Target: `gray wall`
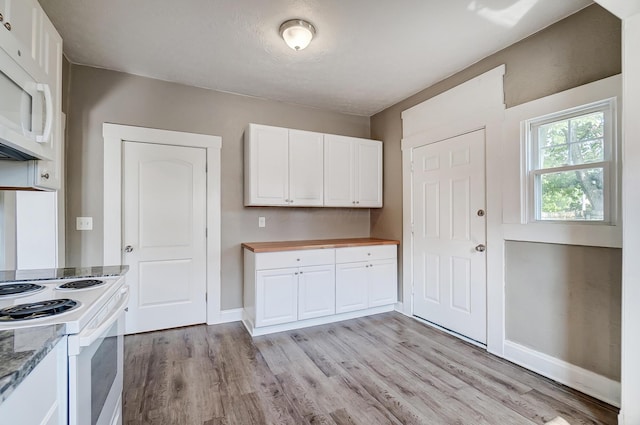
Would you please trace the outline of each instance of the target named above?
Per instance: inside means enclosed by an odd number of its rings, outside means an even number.
[[[400,143],[402,136],[401,112],[502,64],[507,64],[504,80],[505,102],[510,107],[617,74],[621,72],[621,21],[598,5],[593,5],[479,62],[371,117],[371,138],[384,141],[384,207],[371,213],[371,237],[402,239],[402,169]],[[569,287],[574,291],[572,299],[591,305],[598,302],[596,292],[573,284],[567,278],[579,265],[585,250],[581,247],[561,247],[568,254],[561,257],[554,257],[547,254],[559,248],[548,244],[533,251],[535,255],[541,252],[539,260],[558,274],[551,284],[555,290],[533,294],[533,303],[541,308],[541,314],[555,315],[550,306],[568,302],[566,295]],[[585,364],[600,364],[609,368],[607,374],[614,376],[616,365],[610,363],[610,359],[590,350],[592,340],[570,336],[583,335],[590,326],[581,315],[570,315],[563,327],[544,327],[548,339],[544,345],[540,339],[528,341],[531,347],[569,361],[576,357],[566,353],[563,346],[555,345],[557,341],[571,340],[574,350],[594,354]],[[534,275],[538,268],[537,258],[527,262],[511,263],[514,259],[513,245],[507,244],[507,266],[512,272],[506,283],[508,292],[522,293],[530,282],[518,277]],[[620,250],[592,248],[587,258],[593,267],[604,270],[620,269]],[[620,277],[618,273],[600,281],[601,285],[609,285],[608,300],[609,306],[619,302]],[[511,338],[529,334],[531,327],[508,323]],[[616,340],[613,330],[619,328],[619,323],[607,322],[614,328],[600,327],[602,341]],[[517,316],[518,304],[507,302],[507,316],[512,319]],[[525,249],[529,243],[518,244],[519,249]],[[616,314],[613,309],[609,317]],[[553,299],[557,294],[561,299]]]
[[[253,241],[370,236],[369,210],[336,209],[243,208],[243,156],[242,137],[245,126],[250,122],[360,137],[369,137],[369,118],[324,111],[271,101],[224,93],[84,66],[70,65],[70,90],[66,99],[69,105],[66,153],[67,201],[67,264],[71,266],[102,264],[103,200],[103,151],[102,124],[106,122],[222,136],[221,202],[222,220],[222,309],[242,307],[242,271],[240,242]],[[75,230],[75,219],[78,215],[94,217],[94,231],[80,232]],[[259,229],[257,225],[259,215],[266,216],[267,228]]]
[[[508,284],[506,290],[506,329],[507,339],[538,350],[615,380],[620,380],[621,304],[621,275],[622,261],[620,249],[615,249],[516,242],[511,241],[506,244],[506,276]],[[558,263],[568,265],[558,268]]]

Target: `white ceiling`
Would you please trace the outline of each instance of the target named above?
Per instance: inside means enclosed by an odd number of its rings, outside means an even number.
[[[69,60],[73,62],[202,87],[366,116],[376,113],[501,49],[591,4],[588,0],[180,0],[39,0],[64,40],[64,50]],[[314,23],[318,33],[307,50],[296,52],[287,47],[277,31],[281,23],[290,18],[302,18]]]

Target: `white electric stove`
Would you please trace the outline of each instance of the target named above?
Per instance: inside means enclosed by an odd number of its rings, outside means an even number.
[[[122,423],[121,411],[123,382],[124,330],[124,314],[128,299],[128,288],[122,275],[118,277],[76,278],[53,280],[41,280],[0,283],[0,330],[57,324],[64,325],[68,345],[69,425],[114,425]]]

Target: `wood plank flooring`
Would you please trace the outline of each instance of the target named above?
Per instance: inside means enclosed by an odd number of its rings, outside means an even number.
[[[322,326],[251,338],[239,322],[213,326],[196,326],[129,336],[125,337],[124,406],[124,424],[236,425],[267,424],[281,425],[324,424],[344,425],[409,424],[447,424],[496,425],[543,424],[559,415],[572,424],[617,424],[617,409],[498,358],[477,347],[394,312]]]

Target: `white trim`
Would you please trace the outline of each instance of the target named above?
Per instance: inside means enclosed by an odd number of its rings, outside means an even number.
[[[403,302],[397,302],[394,307],[394,310],[397,312],[404,314],[404,309]]]
[[[412,226],[413,218],[412,181],[411,166],[413,148],[436,142],[453,136],[481,129],[485,129],[486,153],[487,266],[487,350],[492,353],[501,356],[503,352],[503,344],[505,332],[504,277],[504,240],[502,236],[502,155],[501,151],[502,123],[505,107],[504,102],[503,79],[506,67],[502,65],[402,113],[403,125],[402,155],[403,177],[403,314],[413,317],[413,275],[412,271],[413,249]]]
[[[640,12],[632,16],[625,18],[622,24],[623,32],[623,100],[624,104],[623,119],[623,152],[622,156],[623,166],[623,211],[622,290],[622,407],[619,419],[622,425],[634,425],[640,423],[640,354],[640,310],[637,303],[640,298],[640,237],[640,220],[637,215],[640,208],[640,198],[637,193],[640,182],[640,119],[640,57],[637,53],[640,49]],[[621,6],[628,0],[618,0],[617,4]]]
[[[394,304],[382,306],[351,312],[332,315],[316,318],[291,322],[287,323],[256,328],[246,312],[243,313],[243,323],[250,335],[254,337],[273,333],[305,328],[320,325],[367,316],[393,311],[394,309]]]
[[[562,360],[537,351],[514,342],[507,340],[504,344],[504,358],[523,367],[610,404],[619,407],[621,387],[619,382],[569,363]]]
[[[207,324],[221,323],[221,285],[220,272],[221,250],[220,246],[221,236],[220,187],[220,158],[222,143],[221,137],[215,136],[105,123],[103,127],[104,149],[104,172],[103,215],[104,224],[103,247],[103,265],[121,265],[122,233],[122,145],[124,141],[143,141],[178,146],[196,147],[206,149],[207,155],[207,227],[208,231],[207,246]]]
[[[244,308],[237,308],[233,309],[221,310],[219,317],[219,321],[215,323],[208,323],[209,325],[216,324],[229,323],[233,322],[242,321]]]
[[[621,226],[615,226],[599,224],[570,224],[544,223],[536,222],[538,223],[520,224],[503,224],[504,240],[561,244],[567,244],[569,240],[571,245],[622,248],[622,230]]]
[[[505,235],[506,239],[535,242],[608,247],[622,247],[622,229],[620,215],[621,196],[620,149],[620,134],[622,110],[621,105],[622,75],[617,75],[528,102],[505,110],[504,114],[502,151],[503,199],[502,209]],[[610,223],[589,223],[569,222],[565,223],[533,221],[530,213],[532,200],[529,186],[527,132],[525,122],[534,118],[569,110],[607,100],[617,98],[613,106],[616,116],[616,120],[611,128],[614,145],[612,149],[610,161],[613,169],[617,163],[617,170],[610,172],[610,178],[614,198],[610,208]]]

